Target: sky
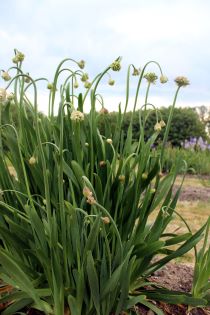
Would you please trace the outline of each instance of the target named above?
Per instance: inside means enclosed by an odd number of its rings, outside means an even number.
[[[147,61],[154,60],[159,62],[165,75],[169,78],[169,82],[165,85],[158,83],[152,87],[149,101],[157,106],[168,106],[172,103],[175,90],[174,78],[181,75],[186,76],[190,81],[190,86],[182,89],[177,102],[177,106],[210,106],[210,0],[123,0],[85,0],[10,0],[4,1],[0,0],[0,69],[6,70],[10,67],[15,48],[25,54],[24,71],[29,73],[34,78],[47,77],[51,82],[58,63],[64,58],[69,57],[78,60],[84,59],[86,63],[86,70],[91,78],[104,69],[118,56],[122,56],[122,70],[118,73],[110,73],[117,83],[112,87],[107,85],[108,75],[101,83],[98,91],[104,95],[105,106],[110,110],[116,110],[120,101],[123,105],[125,101],[125,85],[127,68],[130,63],[141,69]],[[46,112],[48,92],[44,85],[39,85],[39,110]],[[133,77],[131,83],[131,96],[128,109],[132,109],[137,78]],[[143,85],[138,104],[139,108],[144,102],[145,85]],[[157,67],[153,65],[146,70],[160,74]],[[0,86],[4,87],[4,82],[0,81]],[[67,66],[73,66],[69,62]]]

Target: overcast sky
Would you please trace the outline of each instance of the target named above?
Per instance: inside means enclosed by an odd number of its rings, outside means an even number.
[[[178,106],[196,106],[203,105],[210,106],[210,0],[204,0],[155,0],[102,1],[98,0],[9,0],[0,2],[0,68],[5,70],[10,66],[14,47],[25,53],[24,69],[35,78],[44,76],[52,80],[54,71],[58,63],[65,57],[71,57],[78,60],[83,59],[87,62],[87,70],[91,77],[101,71],[117,57],[122,55],[122,72],[112,74],[117,84],[113,87],[106,86],[106,80],[103,81],[99,91],[105,94],[106,107],[116,110],[119,102],[124,102],[126,71],[128,65],[132,63],[141,68],[148,60],[155,60],[159,62],[170,81],[167,85],[156,84],[152,89],[150,100],[158,106],[167,106],[171,104],[175,88],[174,78],[179,75],[187,76],[191,82],[190,86],[182,90],[178,100]],[[47,103],[44,89],[40,86],[40,109],[44,111],[47,107]],[[147,69],[158,73],[158,69],[154,66]],[[136,82],[136,78],[132,78],[132,92]],[[1,80],[1,86],[5,85]]]

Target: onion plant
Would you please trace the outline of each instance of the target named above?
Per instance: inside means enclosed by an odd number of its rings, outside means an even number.
[[[148,102],[149,92],[157,78],[155,73],[146,73],[148,65],[153,64],[160,72],[160,82],[165,83],[168,79],[163,75],[160,65],[153,61],[147,63],[141,72],[132,65],[128,69],[126,84],[126,97],[124,110],[119,106],[117,127],[113,133],[106,119],[108,111],[104,106],[103,98],[96,92],[100,82],[112,71],[120,71],[122,58],[118,58],[92,80],[88,82],[88,74],[83,70],[86,63],[67,58],[60,63],[56,70],[53,82],[46,83],[49,90],[49,102],[48,115],[41,115],[38,111],[37,97],[39,84],[44,78],[35,80],[23,70],[24,55],[15,49],[14,66],[9,69],[5,88],[0,89],[1,114],[0,139],[0,186],[1,190],[0,203],[0,278],[14,289],[0,298],[0,303],[7,302],[8,306],[1,314],[24,314],[30,307],[40,310],[45,314],[98,315],[118,314],[131,308],[137,303],[145,304],[158,314],[162,314],[149,300],[150,298],[167,299],[171,303],[205,304],[203,297],[166,292],[147,281],[147,277],[170,261],[186,253],[201,239],[205,226],[195,233],[169,234],[164,231],[173,218],[181,187],[173,194],[173,188],[177,175],[185,166],[182,161],[174,161],[174,165],[166,176],[162,177],[162,162],[174,107],[181,87],[190,83],[184,76],[176,79],[177,87],[169,119],[165,125],[156,109],[157,119],[153,134],[147,142],[144,137],[145,113],[145,108],[152,105]],[[142,83],[145,79],[148,84],[145,100],[139,115],[140,133],[138,141],[134,142],[132,138],[132,118],[126,136],[121,128],[128,105],[132,67],[138,79],[134,105],[136,109]],[[161,151],[155,155],[151,154],[152,146],[160,131],[165,126],[165,134]],[[148,223],[150,215],[156,208],[160,209],[152,225]],[[84,83],[85,93],[77,93],[78,82]],[[98,123],[100,119],[104,120],[104,133],[99,132]],[[86,113],[86,104],[89,97],[91,105],[90,113]],[[96,103],[101,104],[101,111],[96,111]],[[59,103],[58,113],[55,113],[55,104]],[[153,290],[144,290],[149,283]],[[33,94],[33,101],[30,100],[29,92]],[[60,82],[61,75],[66,77]],[[14,108],[17,116],[13,115]]]

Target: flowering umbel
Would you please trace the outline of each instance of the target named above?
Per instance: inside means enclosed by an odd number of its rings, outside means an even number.
[[[158,78],[158,77],[155,73],[151,72],[150,73],[146,73],[144,76],[144,78],[149,82],[147,83],[151,83],[155,84],[155,83]]]
[[[88,81],[87,80],[84,84],[84,86],[87,90],[88,89],[91,87],[91,83]]]
[[[183,76],[180,76],[176,77],[174,81],[175,81],[178,86],[181,87],[183,86],[184,87],[190,84],[189,80],[185,77]]]
[[[78,122],[83,121],[84,121],[84,114],[82,112],[75,110],[73,110],[70,117],[72,121]]]
[[[92,205],[96,203],[95,197],[94,199],[93,194],[91,190],[86,186],[83,188],[83,194],[87,199],[86,198],[87,204],[88,202],[91,206]]]
[[[160,132],[162,128],[161,124],[158,122],[157,122],[154,127],[154,130],[158,132]]]
[[[89,77],[88,73],[83,73],[81,77],[81,81],[84,82],[86,82],[89,78]]]
[[[35,157],[33,155],[29,160],[29,164],[32,165],[34,165],[37,161]]]
[[[110,66],[113,71],[120,71],[121,67],[120,60],[120,58],[119,58],[115,60]]]
[[[136,68],[136,67],[133,66],[133,71],[132,75],[135,76],[139,76],[141,71],[141,70]]]

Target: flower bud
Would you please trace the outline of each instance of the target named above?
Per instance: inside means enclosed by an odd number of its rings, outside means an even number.
[[[92,196],[88,196],[87,201],[87,203],[91,204],[89,205],[94,205],[96,202],[95,198]]]
[[[160,132],[162,128],[161,124],[158,122],[157,122],[154,127],[154,130],[158,132]]]
[[[106,216],[107,217],[103,217],[101,218],[104,224],[109,224],[110,222],[110,218]]]
[[[1,76],[3,80],[4,78],[4,81],[10,81],[11,79],[11,77],[8,72],[4,71],[2,71],[2,75]]]
[[[35,157],[33,155],[29,160],[29,164],[32,165],[36,164],[37,161]]]
[[[12,62],[15,64],[17,64],[19,61],[17,57],[18,56],[16,56],[12,58]]]
[[[86,142],[85,145],[87,147],[89,147],[89,143]]]
[[[113,71],[120,71],[121,67],[120,60],[115,60],[110,66]]]
[[[79,86],[77,79],[74,83],[74,87],[76,90]]]
[[[14,98],[14,93],[10,93],[8,94],[7,95],[7,99],[8,101],[12,101]]]
[[[189,80],[185,77],[183,76],[178,76],[178,77],[174,79],[176,80],[174,80],[179,87],[183,87],[182,86],[184,87],[190,84]]]
[[[119,177],[118,178],[121,183],[124,183],[125,181],[125,175],[119,175]]]
[[[80,69],[84,69],[85,65],[85,61],[83,60],[82,60],[78,62],[78,65]]]
[[[87,81],[84,83],[84,87],[87,89],[89,89],[91,87],[91,83]]]
[[[0,88],[0,103],[4,102],[6,99],[6,90],[2,88]]]
[[[73,110],[70,117],[71,120],[77,122],[84,121],[84,114],[82,112],[75,110]]]
[[[100,161],[99,164],[100,167],[102,167],[106,166],[106,162],[104,161]]]
[[[115,84],[115,80],[111,79],[109,79],[108,83],[111,87],[112,86]]]
[[[81,77],[81,81],[84,82],[86,82],[89,78],[89,77],[88,73],[83,73]]]
[[[112,144],[112,139],[108,139],[105,141],[109,144]]]
[[[86,186],[83,188],[83,195],[86,197],[92,196],[92,193],[90,189]]]
[[[140,69],[138,69],[135,67],[133,67],[133,71],[132,75],[135,76],[139,76],[140,74]]]
[[[25,56],[22,52],[18,51],[17,50],[16,56],[15,56],[19,62],[22,62],[24,60]]]
[[[160,83],[164,84],[168,82],[168,78],[166,76],[162,75],[160,77]]]
[[[26,83],[30,83],[30,81],[31,81],[29,77],[24,77],[25,84]],[[26,73],[27,76],[29,76],[29,73]]]
[[[144,172],[142,175],[142,179],[146,180],[148,177],[148,173]]]
[[[47,89],[52,90],[53,90],[53,86],[54,88],[53,83],[48,83],[47,85]]]
[[[147,83],[151,83],[155,84],[155,83],[158,78],[158,77],[155,73],[151,72],[150,73],[146,73],[144,76],[144,78],[149,82]]]
[[[162,128],[166,126],[165,122],[163,120],[162,119],[159,123]]]

